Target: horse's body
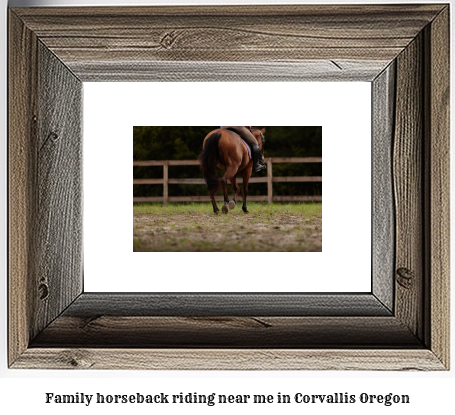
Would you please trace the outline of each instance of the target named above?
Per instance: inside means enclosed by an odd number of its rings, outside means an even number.
[[[241,172],[243,180],[242,192],[243,200],[242,210],[247,213],[246,201],[248,190],[248,183],[252,173],[253,165],[253,160],[249,158],[248,150],[238,134],[227,129],[222,128],[212,131],[204,138],[203,149],[199,156],[199,160],[204,176],[215,214],[219,212],[215,199],[216,192],[221,185],[224,195],[224,204],[222,208],[223,213],[228,213],[228,210],[234,208],[236,204],[236,199],[240,189],[237,183],[237,175]],[[263,134],[265,130],[252,129],[252,133],[258,141],[259,150],[263,160],[263,145],[264,141]],[[234,197],[232,201],[229,201],[227,190],[227,182],[230,181],[234,189]],[[217,168],[223,169],[225,173],[221,180],[218,177]]]

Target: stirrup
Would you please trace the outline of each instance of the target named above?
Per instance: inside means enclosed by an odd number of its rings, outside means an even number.
[[[267,168],[267,166],[263,164],[261,164],[258,162],[257,164],[253,166],[253,167],[256,173],[257,172],[261,171]]]

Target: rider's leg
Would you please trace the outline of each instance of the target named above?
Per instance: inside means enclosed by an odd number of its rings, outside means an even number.
[[[253,162],[253,170],[256,172],[266,169],[265,165],[259,163],[259,148],[258,143],[256,139],[252,133],[245,127],[241,127],[242,137],[250,146],[252,154]]]
[[[253,161],[253,170],[256,172],[266,169],[265,165],[259,163],[259,150],[258,143],[256,139],[252,133],[245,127],[227,127],[234,129],[244,140],[250,147],[251,149]]]
[[[251,144],[251,149],[253,161],[253,168],[255,172],[257,172],[266,169],[266,167],[264,164],[260,164],[259,161],[259,148],[257,143],[252,145]]]

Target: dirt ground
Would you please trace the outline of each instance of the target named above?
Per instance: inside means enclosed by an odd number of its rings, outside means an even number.
[[[322,252],[322,204],[320,211],[311,212],[295,209],[288,213],[269,212],[258,209],[250,208],[250,213],[246,215],[239,209],[231,211],[228,215],[214,215],[208,206],[207,212],[196,211],[178,212],[161,211],[150,213],[133,213],[133,250],[137,252],[144,251],[167,252],[171,251],[188,252],[241,252],[246,251],[261,252],[265,251],[304,252]]]

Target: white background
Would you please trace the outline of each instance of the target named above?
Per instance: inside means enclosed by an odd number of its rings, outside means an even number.
[[[194,392],[243,393],[293,393],[303,391],[309,393],[359,392],[382,393],[409,393],[413,403],[407,407],[397,406],[390,407],[367,405],[345,406],[341,405],[309,407],[305,406],[279,407],[273,406],[261,408],[264,413],[276,413],[277,409],[282,413],[311,414],[331,413],[348,414],[396,414],[436,413],[449,414],[454,409],[453,392],[455,386],[454,371],[440,373],[352,372],[314,372],[296,371],[274,372],[230,372],[216,371],[212,372],[190,371],[139,372],[93,371],[11,371],[6,368],[6,176],[6,1],[0,9],[3,33],[0,40],[3,63],[0,67],[1,75],[0,113],[1,143],[0,158],[2,167],[0,171],[0,191],[4,201],[0,205],[0,232],[3,236],[0,241],[0,263],[2,271],[2,279],[0,287],[2,310],[0,345],[0,376],[8,379],[0,379],[0,407],[3,414],[15,413],[78,414],[89,412],[94,414],[137,413],[177,413],[175,408],[153,408],[118,407],[96,408],[45,406],[43,397],[46,392],[66,393],[85,392],[126,393],[132,390],[145,393],[152,391]],[[250,413],[258,408],[236,406],[209,408],[186,406],[177,410],[189,413]],[[68,0],[12,0],[9,4],[14,6],[59,4],[66,5],[95,4],[89,0],[74,1]],[[96,4],[121,4],[125,2],[113,0],[98,0]],[[167,1],[167,4],[196,4],[201,2],[181,1]],[[157,4],[157,2],[136,0],[135,4]],[[311,2],[310,3],[338,3],[337,1]],[[367,3],[386,3],[381,0]],[[214,1],[206,1],[205,3],[221,3]],[[246,1],[234,1],[240,5]],[[387,3],[398,3],[400,1],[388,1]],[[252,0],[247,3],[262,3]],[[297,1],[285,0],[289,4]],[[455,332],[452,319],[452,333]],[[269,4],[273,2],[261,1]]]
[[[254,83],[84,83],[84,291],[141,292],[371,292],[371,245],[360,241],[371,241],[371,84],[364,82]],[[132,253],[132,126],[247,125],[323,126],[323,253]],[[204,99],[215,89],[222,98],[216,106]],[[252,101],[238,99],[238,95],[254,96],[260,90],[263,98]],[[217,264],[232,263],[228,273]]]

